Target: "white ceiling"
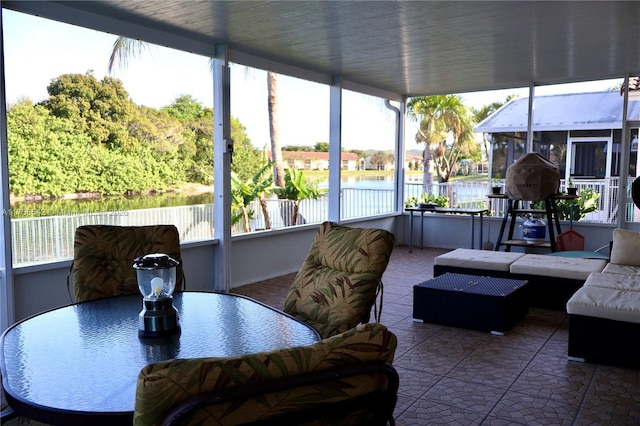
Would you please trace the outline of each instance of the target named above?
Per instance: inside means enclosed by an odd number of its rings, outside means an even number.
[[[318,81],[330,82],[333,76],[340,76],[345,84],[361,85],[391,94],[412,96],[520,87],[528,87],[530,83],[547,84],[619,77],[640,72],[640,1],[293,1],[271,2],[232,1],[136,0],[48,2],[3,1],[2,5],[9,8],[96,29],[211,56],[216,44],[227,44],[230,61],[264,68]]]

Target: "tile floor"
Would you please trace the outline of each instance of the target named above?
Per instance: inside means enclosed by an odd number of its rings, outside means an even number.
[[[383,278],[384,290],[382,321],[399,338],[394,365],[400,376],[399,397],[395,412],[397,426],[439,424],[462,425],[640,425],[640,371],[571,361],[567,361],[567,317],[563,312],[531,308],[526,318],[500,337],[488,333],[412,321],[413,286],[432,277],[433,258],[448,250],[427,248],[409,253],[406,246],[396,246]],[[233,289],[238,293],[244,294],[281,309],[286,293],[295,274],[285,276]]]

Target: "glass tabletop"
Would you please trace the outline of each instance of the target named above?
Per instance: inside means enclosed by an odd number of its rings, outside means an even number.
[[[312,344],[320,340],[318,333],[309,326],[286,314],[248,298],[238,295],[200,292],[180,292],[174,294],[174,305],[178,311],[181,333],[171,338],[139,339],[138,334],[138,314],[142,307],[142,296],[138,295],[109,298],[76,304],[39,314],[12,326],[2,335],[1,364],[4,387],[17,412],[20,407],[36,410],[36,417],[40,412],[60,411],[78,414],[99,413],[119,413],[129,417],[134,409],[136,381],[139,371],[147,364],[174,358],[224,357]]]

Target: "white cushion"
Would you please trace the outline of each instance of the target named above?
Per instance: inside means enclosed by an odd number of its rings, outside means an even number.
[[[640,266],[640,233],[618,228],[613,230],[613,241],[610,256],[610,262],[618,264]]]
[[[581,287],[567,302],[567,313],[634,323],[640,323],[640,292],[610,289],[592,286]]]
[[[603,259],[594,259],[572,258],[534,254],[527,254],[522,257],[510,265],[510,273],[524,274],[581,280],[586,280],[590,273],[595,272],[601,272],[604,268],[607,262]]]
[[[469,249],[459,248],[447,253],[435,257],[434,261],[436,265],[461,267],[465,268],[501,271],[508,271],[511,264],[518,259],[525,255],[522,253],[518,253]]]
[[[611,274],[635,275],[640,277],[640,266],[627,265],[623,265],[611,263],[608,263],[602,272],[604,273]]]
[[[605,273],[594,273],[596,272],[590,274],[585,282],[584,286],[592,286],[604,288],[633,291],[640,291],[640,276]]]

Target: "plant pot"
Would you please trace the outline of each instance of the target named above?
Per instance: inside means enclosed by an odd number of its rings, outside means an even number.
[[[568,187],[570,188],[566,188],[568,196],[569,195],[577,195],[577,188],[573,187]]]
[[[496,187],[492,187],[492,194],[497,195],[501,194],[502,187],[500,186],[494,186]]]

